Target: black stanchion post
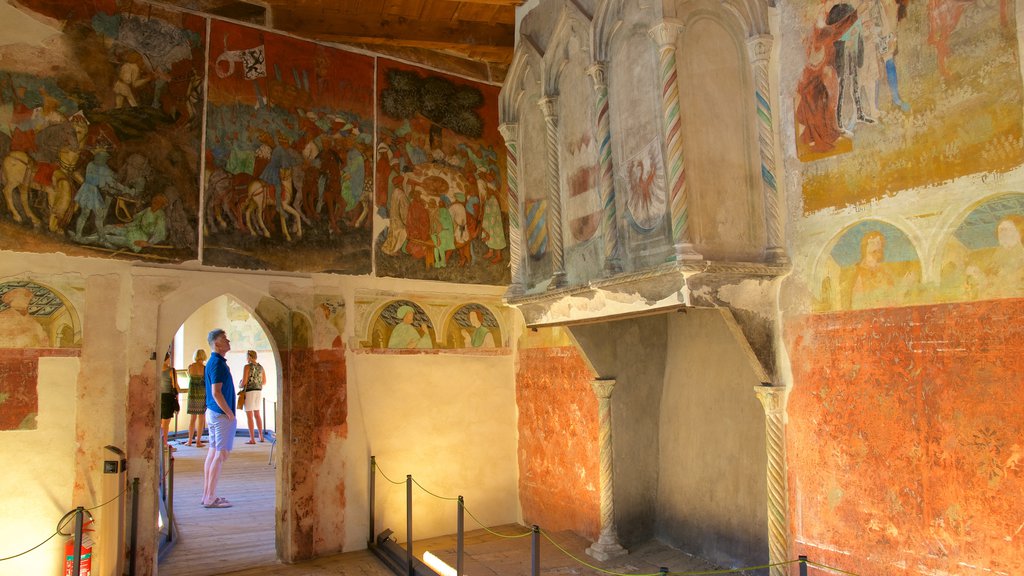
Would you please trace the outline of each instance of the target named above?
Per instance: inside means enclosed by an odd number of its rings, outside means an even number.
[[[130,539],[129,562],[129,576],[136,576],[136,561],[138,538],[139,499],[139,487],[140,479],[136,476],[132,481],[132,490],[131,535]]]
[[[374,524],[375,518],[375,471],[376,469],[375,456],[371,456],[370,461],[369,495],[369,534],[368,543],[373,544],[375,536],[375,528]]]
[[[456,576],[463,576],[464,560],[464,499],[462,495],[458,495],[458,502],[457,525],[457,543]]]
[[[659,568],[660,576],[667,576],[669,570],[668,567],[661,567]]]
[[[807,561],[808,559],[806,555],[798,555],[799,565],[799,576],[808,576]]]
[[[167,542],[171,542],[173,539],[174,515],[173,503],[174,501],[174,475],[175,459],[173,454],[168,454],[168,475],[166,501],[168,520],[168,525]]]
[[[73,558],[73,569],[72,574],[78,576],[80,573],[81,564],[82,546],[83,522],[84,508],[80,506],[76,508],[75,517],[75,522]]]
[[[407,498],[407,550],[408,572],[409,576],[414,576],[413,554],[412,507],[412,487],[413,485],[412,476],[411,474],[407,476],[406,486]]]
[[[540,576],[540,530],[538,525],[532,525],[531,548],[532,553],[531,562],[531,576]]]

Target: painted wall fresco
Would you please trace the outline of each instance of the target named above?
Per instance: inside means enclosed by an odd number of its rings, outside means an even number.
[[[598,420],[598,402],[591,386],[594,375],[581,354],[573,345],[548,347],[542,343],[536,347],[520,348],[516,378],[516,399],[519,412],[519,491],[523,518],[526,523],[542,525],[548,531],[570,530],[595,540],[600,532]]]
[[[174,262],[197,258],[198,179],[205,22],[201,18],[131,1],[98,0],[91,2],[29,0],[18,4],[0,3],[0,148],[3,207],[0,213],[0,248],[36,252],[63,252],[76,255],[110,255]]]
[[[371,272],[370,248],[372,232],[373,58],[230,23],[212,21],[206,159],[206,198],[204,263],[247,268],[361,274]]]
[[[436,336],[434,327],[429,315],[417,304],[408,300],[396,300],[383,308],[370,331],[368,346],[372,348],[384,348],[396,350],[421,349],[435,348]]]
[[[30,281],[21,280],[0,283],[0,430],[33,430],[37,428],[36,420],[39,402],[37,384],[40,357],[76,355],[80,353],[82,332],[79,313],[60,294],[45,286]]]
[[[474,303],[459,307],[451,316],[448,321],[444,339],[445,345],[449,348],[492,348],[503,346],[501,329],[497,318],[487,307],[481,304]]]
[[[976,300],[1024,296],[1024,246],[1021,241],[1024,236],[1024,194],[1012,194],[984,201],[968,214],[950,237],[945,247],[941,271],[940,294],[944,299],[957,300]]]
[[[865,575],[896,572],[964,574],[1024,574],[1024,548],[1020,496],[1024,491],[1024,425],[1019,400],[1024,392],[1024,329],[1018,321],[1024,311],[1024,299],[1011,299],[826,314],[793,319],[786,325],[790,356],[802,360],[793,364],[795,385],[788,403],[789,422],[787,430],[791,518],[796,554],[807,554],[821,562]]]
[[[901,190],[940,182],[982,171],[1006,171],[1024,161],[1022,141],[1022,94],[1013,0],[985,2],[946,0],[919,2],[874,0],[857,4],[833,1],[793,4],[787,19],[804,32],[804,44],[793,55],[806,63],[796,77],[791,79],[797,156],[802,161],[804,213],[877,199]]]
[[[376,240],[376,274],[383,276],[490,284],[509,283],[508,210],[504,179],[504,144],[496,125],[498,88],[379,59],[378,64],[377,172],[376,209],[385,223]]]
[[[818,264],[822,276],[818,284],[818,297],[814,307],[819,311],[843,310],[905,305],[918,301],[921,297],[921,266],[917,251],[904,232],[891,224],[874,220],[858,222],[841,234],[824,256],[824,261]]]

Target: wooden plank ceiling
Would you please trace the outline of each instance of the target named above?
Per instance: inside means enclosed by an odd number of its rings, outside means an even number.
[[[515,8],[525,0],[269,0],[263,2],[236,0],[170,0],[170,4],[231,19],[263,25],[273,29],[324,42],[353,46],[477,79],[497,83],[503,82],[511,61],[514,44]]]

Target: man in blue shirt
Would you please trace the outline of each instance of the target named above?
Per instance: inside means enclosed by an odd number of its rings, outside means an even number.
[[[226,499],[215,496],[217,483],[222,467],[232,449],[237,425],[235,417],[235,389],[232,376],[224,356],[230,349],[230,342],[224,330],[217,328],[208,333],[208,340],[211,350],[210,358],[205,367],[206,417],[209,430],[209,449],[204,466],[204,488],[202,504],[207,508],[227,508],[232,506]]]

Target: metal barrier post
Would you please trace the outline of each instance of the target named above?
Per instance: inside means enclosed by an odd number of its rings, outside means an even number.
[[[458,495],[458,502],[457,525],[457,549],[456,572],[456,576],[463,576],[464,560],[464,512],[465,508],[463,495]]]
[[[799,576],[808,576],[807,561],[808,559],[806,555],[798,555],[799,567]]]
[[[668,567],[660,567],[659,570],[660,576],[667,576],[667,575],[669,571]]]
[[[166,504],[168,517],[167,536],[167,542],[171,542],[173,539],[174,513],[173,505],[174,499],[174,476],[175,458],[172,454],[168,454],[168,476],[167,483]]]
[[[375,456],[371,456],[370,461],[369,495],[369,528],[368,543],[372,544],[374,542],[375,534],[375,475],[376,467]]]
[[[532,525],[531,550],[531,576],[540,576],[540,530],[538,525]]]
[[[73,558],[73,568],[72,575],[80,575],[82,548],[83,520],[84,508],[80,506],[76,508],[75,519]]]
[[[129,576],[135,576],[136,572],[136,556],[138,540],[139,497],[139,487],[140,479],[135,476],[132,481],[132,497],[131,530],[129,558]]]
[[[412,487],[413,483],[411,474],[409,474],[406,481],[407,509],[407,552],[408,572],[409,576],[415,576],[415,572],[413,562],[413,550],[412,527]]]

